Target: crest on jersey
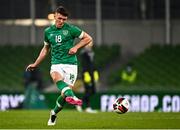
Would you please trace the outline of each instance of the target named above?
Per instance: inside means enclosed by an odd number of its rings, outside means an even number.
[[[67,35],[68,34],[68,30],[64,30],[62,31],[63,35]]]

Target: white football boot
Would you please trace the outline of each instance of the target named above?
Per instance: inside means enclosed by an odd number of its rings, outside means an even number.
[[[54,111],[52,109],[50,112],[50,116],[48,122],[48,126],[52,126],[56,124],[56,119],[57,117]]]
[[[83,112],[82,107],[83,106],[80,106],[76,105],[76,110],[79,112]]]
[[[89,107],[85,109],[85,112],[90,113],[94,113],[94,114],[98,112],[97,110],[94,110],[90,107]]]

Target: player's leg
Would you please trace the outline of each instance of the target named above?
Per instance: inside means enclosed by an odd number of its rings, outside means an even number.
[[[83,103],[84,101],[86,106],[85,112],[92,113],[97,113],[97,111],[92,109],[91,106],[91,100],[90,102],[91,96],[92,96],[94,92],[93,87],[92,85],[85,84],[85,94],[83,99]]]
[[[89,99],[90,95],[89,90],[89,86],[86,84],[84,84],[85,92],[83,98],[83,102],[86,108],[89,107],[90,107],[90,100]]]
[[[56,121],[57,113],[62,110],[62,109],[64,105],[65,101],[71,104],[76,105],[82,105],[82,101],[75,96],[71,88],[70,89],[70,85],[66,84],[70,81],[68,80],[66,82],[63,80],[67,79],[72,79],[72,77],[70,78],[70,76],[65,75],[65,71],[63,70],[64,66],[65,65],[52,65],[51,67],[51,71],[50,73],[53,80],[55,82],[61,93],[61,96],[59,96],[56,102],[56,105],[54,109],[52,111],[51,109],[50,115],[49,122],[48,120],[48,125],[55,125]]]
[[[64,82],[68,84],[69,85],[67,89],[66,87],[64,91],[63,89],[62,91],[66,98],[65,99],[67,103],[68,101],[68,103],[73,105],[77,105],[81,106],[82,104],[82,100],[78,99],[75,95],[72,88],[74,87],[74,84],[77,78],[77,65],[63,65],[63,70],[65,71],[64,78]]]
[[[61,95],[57,98],[54,109],[53,108],[50,112],[50,116],[48,121],[48,125],[55,125],[58,112],[60,112],[62,110],[65,103],[65,99],[63,95],[59,94]],[[59,71],[59,65],[52,65],[51,68],[50,74],[55,84],[56,83],[57,85],[57,81],[59,81],[63,80],[63,73],[60,69]]]
[[[55,125],[56,123],[57,113],[61,111],[62,110],[65,103],[65,100],[63,96],[61,95],[57,98],[56,103],[56,104],[53,110],[50,111],[50,117],[48,121],[48,125]]]
[[[60,94],[61,95],[57,98],[56,103],[54,109],[53,108],[50,112],[50,116],[48,121],[48,125],[55,125],[56,123],[57,113],[62,110],[62,109],[64,105],[65,101],[64,97]],[[56,75],[56,72],[51,72],[51,76],[54,82],[57,80],[61,80],[64,78],[59,74],[57,73]],[[53,65],[51,68],[52,70]]]
[[[58,88],[61,92],[61,95],[63,95],[65,99],[65,101],[73,105],[82,105],[82,101],[75,96],[73,91],[72,90],[70,85],[69,85],[65,82],[61,80],[60,80],[56,82],[56,84]]]
[[[71,89],[75,82],[77,75],[77,66],[73,65],[68,65],[61,64],[57,65],[52,65],[51,68],[51,76],[53,80],[56,84],[58,88],[61,92],[61,95],[64,95],[66,102],[67,102],[73,105],[82,105],[82,101],[75,96],[72,90],[73,89]]]

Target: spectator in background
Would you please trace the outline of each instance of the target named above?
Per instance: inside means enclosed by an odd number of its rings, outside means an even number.
[[[41,69],[35,68],[34,71],[25,71],[24,74],[24,78],[25,94],[24,93],[25,97],[25,98],[23,102],[22,107],[25,109],[47,109],[47,104],[46,106],[45,98],[41,93],[44,88],[42,78],[42,74],[40,70]]]
[[[91,101],[90,101],[92,96],[96,93],[96,83],[98,82],[99,78],[99,74],[97,70],[94,65],[94,53],[92,49],[92,46],[86,46],[81,52],[81,57],[82,73],[82,77],[84,88],[85,93],[84,94],[83,98],[83,102],[85,106],[85,111],[89,113],[97,113],[97,111],[92,109],[91,106]],[[81,112],[82,110],[83,109],[79,106],[77,106],[77,110]]]
[[[121,76],[122,81],[124,81],[126,83],[130,83],[130,84],[135,82],[137,75],[137,71],[134,69],[132,64],[128,64],[124,70],[122,71]]]
[[[35,83],[37,87],[37,88],[40,92],[43,88],[42,81],[42,75],[41,71],[37,68],[33,71],[25,71],[24,74],[24,83],[26,90],[27,88],[27,87],[33,83]]]

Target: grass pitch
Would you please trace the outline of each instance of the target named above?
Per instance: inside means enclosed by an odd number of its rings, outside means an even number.
[[[54,126],[47,126],[47,122],[49,117],[49,111],[47,110],[12,110],[10,111],[0,112],[0,129],[176,129],[180,128],[180,113],[157,113],[159,112],[152,113],[131,113],[131,112],[124,114],[118,114],[111,112],[100,112],[96,114],[92,114],[86,113],[84,112],[80,113],[74,110],[64,110],[58,114],[57,124]]]

